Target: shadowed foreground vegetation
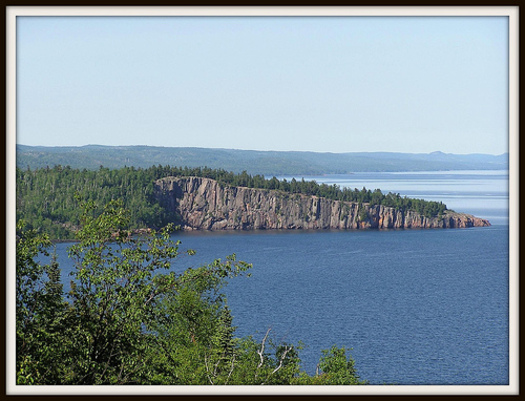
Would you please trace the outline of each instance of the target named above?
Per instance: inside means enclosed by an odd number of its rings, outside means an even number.
[[[235,255],[213,261],[208,265],[178,273],[169,270],[171,261],[179,255],[178,244],[170,239],[170,227],[138,236],[131,234],[129,213],[120,201],[112,200],[100,210],[92,201],[81,202],[79,221],[80,228],[76,235],[78,241],[69,248],[69,256],[75,263],[70,293],[64,294],[60,279],[60,269],[53,254],[47,266],[37,262],[39,255],[47,255],[51,243],[47,234],[25,227],[23,220],[17,223],[16,257],[17,286],[16,295],[16,376],[18,385],[90,385],[94,384],[121,385],[137,384],[190,385],[234,384],[241,385],[309,385],[313,384],[342,385],[365,384],[358,376],[353,361],[344,348],[333,347],[323,352],[315,376],[301,371],[300,344],[274,343],[269,329],[260,343],[252,337],[236,338],[231,313],[221,289],[228,279],[249,274],[250,264],[236,260]]]

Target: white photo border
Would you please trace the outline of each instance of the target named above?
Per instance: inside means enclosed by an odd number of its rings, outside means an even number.
[[[317,395],[519,395],[519,243],[519,198],[519,110],[519,44],[519,6],[461,6],[457,7],[441,6],[343,6],[272,7],[258,6],[157,6],[152,7],[134,6],[6,6],[6,208],[6,370],[6,395],[13,395],[165,395]],[[16,19],[24,16],[253,16],[507,16],[509,23],[509,93],[509,264],[509,384],[501,386],[488,385],[392,386],[266,386],[262,387],[248,386],[27,386],[16,385],[15,363],[15,293],[16,283],[15,264],[16,190],[15,186],[16,140]]]

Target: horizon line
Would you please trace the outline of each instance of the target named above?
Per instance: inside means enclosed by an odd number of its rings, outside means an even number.
[[[427,152],[405,152],[380,150],[368,151],[346,151],[342,152],[328,151],[296,150],[268,150],[250,149],[206,147],[202,146],[172,146],[150,145],[107,145],[97,144],[75,145],[29,145],[18,143],[16,143],[16,146],[21,146],[37,148],[73,148],[96,147],[121,148],[126,147],[126,148],[141,147],[171,149],[198,149],[221,150],[248,152],[261,152],[296,153],[306,153],[329,154],[341,154],[364,153],[368,153],[372,154],[376,153],[405,154],[415,155],[419,154],[428,155],[433,154],[456,155],[485,155],[496,156],[509,155],[509,151],[501,153],[485,153],[481,152],[461,153],[451,153],[438,150]]]

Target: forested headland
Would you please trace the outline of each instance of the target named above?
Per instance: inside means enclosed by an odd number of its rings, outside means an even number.
[[[155,194],[155,181],[165,177],[200,177],[214,180],[224,187],[280,191],[283,198],[296,198],[287,194],[301,194],[341,201],[388,206],[401,210],[413,210],[427,216],[446,214],[446,206],[441,203],[403,197],[394,193],[383,194],[380,190],[342,188],[305,180],[282,180],[221,169],[161,166],[112,169],[101,166],[97,170],[78,169],[58,165],[52,168],[16,169],[16,286],[16,378],[19,385],[91,384],[237,385],[342,385],[367,384],[358,375],[354,361],[345,348],[334,346],[322,352],[315,375],[306,374],[301,365],[301,344],[276,342],[269,328],[261,328],[264,338],[236,337],[232,312],[221,289],[231,279],[249,275],[251,265],[230,255],[206,265],[177,272],[170,270],[172,261],[179,256],[179,242],[173,242],[172,233],[179,218],[173,210],[161,206]],[[63,291],[60,268],[52,251],[52,239],[75,239],[67,252],[75,266],[69,293]],[[41,262],[43,254],[51,258],[49,262]],[[189,257],[196,251],[188,250]]]
[[[177,223],[179,218],[174,211],[163,208],[155,197],[154,184],[156,180],[165,177],[201,177],[214,179],[222,186],[244,187],[282,191],[288,193],[311,195],[335,200],[393,207],[402,211],[411,210],[427,217],[439,216],[447,209],[444,203],[404,197],[394,193],[383,194],[380,189],[359,189],[341,188],[336,185],[320,184],[314,181],[277,179],[276,177],[266,178],[262,175],[252,175],[244,171],[238,174],[222,169],[213,169],[206,167],[184,167],[158,166],[143,168],[126,167],[118,169],[111,169],[101,166],[97,170],[77,169],[59,165],[52,168],[26,169],[16,168],[16,205],[17,221],[23,219],[29,229],[39,229],[45,231],[54,239],[72,239],[79,226],[81,213],[76,200],[76,195],[87,201],[92,201],[99,205],[98,213],[102,212],[102,206],[113,200],[122,199],[125,208],[130,211],[130,227],[134,229],[163,227],[169,223]]]

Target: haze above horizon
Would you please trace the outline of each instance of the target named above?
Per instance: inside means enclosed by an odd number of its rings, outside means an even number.
[[[482,153],[499,155],[508,151],[508,18],[488,17],[17,17],[17,143],[32,146],[81,146],[95,143],[110,146],[139,146],[191,147],[286,151],[431,153],[436,151],[458,154]]]

